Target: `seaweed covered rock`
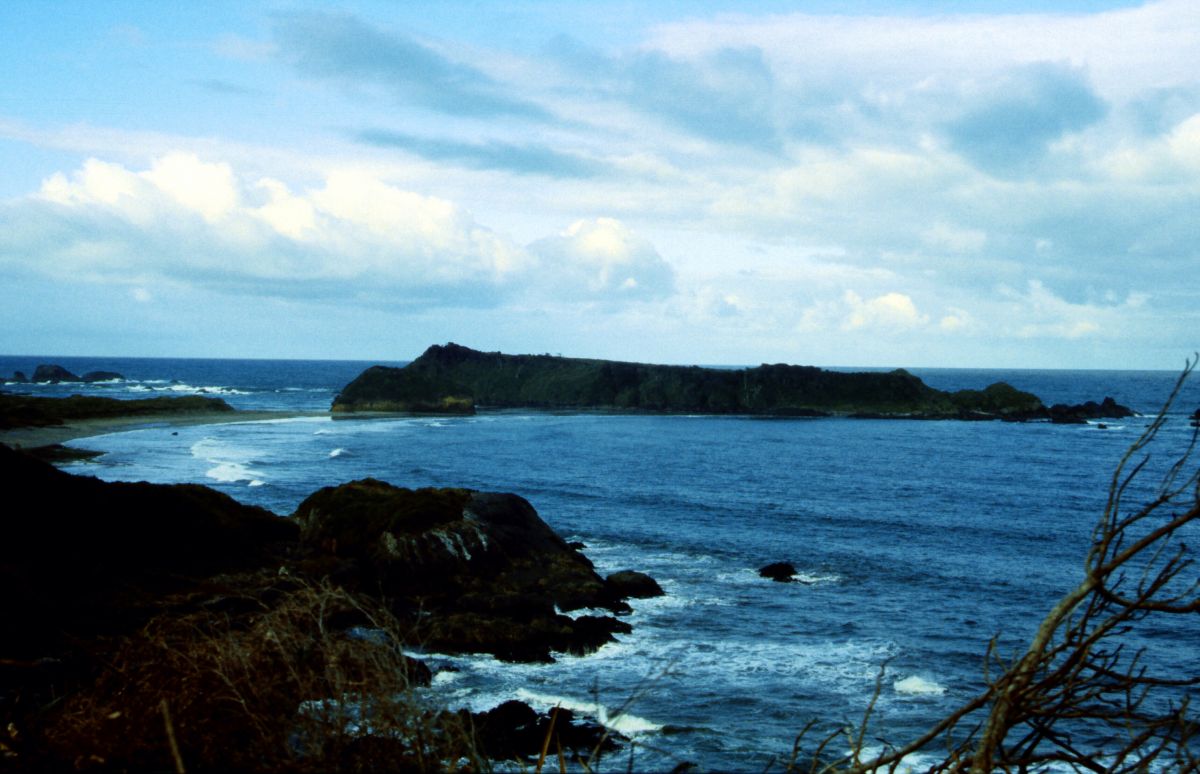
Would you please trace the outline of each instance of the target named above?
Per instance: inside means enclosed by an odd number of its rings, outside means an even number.
[[[614,633],[629,631],[628,625],[610,616],[582,616],[572,619],[561,612],[598,607],[618,614],[630,609],[593,568],[591,561],[570,546],[539,518],[532,506],[520,496],[458,489],[403,489],[371,478],[319,490],[302,503],[293,515],[309,554],[308,572],[327,571],[342,585],[374,589],[392,601],[395,613],[408,617],[422,629],[415,636],[430,647],[467,652],[489,652],[512,660],[547,660],[553,650],[584,654],[611,640]]]

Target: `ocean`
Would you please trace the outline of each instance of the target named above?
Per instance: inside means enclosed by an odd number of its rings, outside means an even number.
[[[557,704],[594,716],[632,738],[635,768],[661,768],[686,759],[710,770],[758,770],[789,757],[796,732],[815,717],[825,729],[860,721],[886,663],[868,740],[903,743],[982,689],[985,652],[992,637],[1001,656],[1017,656],[1054,602],[1079,581],[1091,531],[1103,508],[1114,467],[1169,394],[1178,374],[1170,372],[908,369],[940,389],[979,388],[1002,380],[1053,403],[1115,398],[1144,416],[1072,427],[1038,423],[718,417],[500,411],[464,417],[362,419],[321,416],[205,426],[151,427],[73,442],[105,454],[65,469],[105,479],[203,483],[285,516],[316,488],[370,476],[402,486],[456,486],[518,493],[565,539],[582,541],[601,575],[626,568],[648,572],[661,583],[667,596],[633,603],[633,633],[587,657],[562,656],[552,665],[513,665],[486,657],[425,654],[440,671],[431,690],[451,706],[482,710],[514,697],[545,710]],[[212,394],[239,408],[307,412],[326,410],[338,390],[372,362],[2,357],[0,375],[54,361],[75,372],[112,369],[128,378],[94,385],[13,385],[3,389],[49,395],[80,393],[126,398],[163,394]],[[1195,626],[1190,618],[1129,636],[1130,648],[1147,647],[1148,664],[1167,672],[1200,675]],[[1200,378],[1190,380],[1155,445],[1133,497],[1149,497],[1158,476],[1192,437],[1187,417],[1200,403]],[[777,584],[757,576],[756,568],[777,560],[796,564],[801,583]]]

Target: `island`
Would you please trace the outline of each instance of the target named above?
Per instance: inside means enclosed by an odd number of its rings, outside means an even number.
[[[664,365],[543,355],[515,355],[479,351],[453,343],[430,346],[422,355],[403,368],[373,366],[344,387],[333,401],[332,412],[389,412],[443,414],[472,414],[478,409],[602,410],[632,412],[800,417],[850,416],[868,418],[1045,420],[1063,423],[1081,423],[1091,419],[1128,417],[1134,412],[1109,398],[1099,403],[1046,406],[1037,396],[1000,382],[978,390],[941,391],[903,369],[881,372],[839,372],[811,366],[773,364],[741,369]]]

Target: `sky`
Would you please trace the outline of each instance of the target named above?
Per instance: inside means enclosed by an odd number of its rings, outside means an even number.
[[[1015,1],[574,2],[533,0],[453,2],[152,2],[7,0],[0,9],[0,352],[11,354],[405,360],[448,340],[479,349],[671,363],[750,365],[779,362],[848,366],[1178,369],[1200,342],[1200,5],[1193,0],[1143,2]]]

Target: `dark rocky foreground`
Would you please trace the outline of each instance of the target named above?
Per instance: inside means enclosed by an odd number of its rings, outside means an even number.
[[[520,496],[453,489],[405,490],[371,479],[319,490],[288,519],[245,505],[204,486],[112,483],[71,475],[0,444],[0,482],[9,505],[0,521],[0,572],[6,599],[5,636],[0,647],[0,728],[9,728],[0,742],[6,765],[18,768],[174,769],[180,760],[193,770],[442,769],[446,761],[470,761],[468,768],[484,768],[488,758],[536,757],[551,730],[551,719],[515,704],[477,715],[429,707],[413,692],[430,679],[429,669],[404,653],[404,646],[422,646],[444,652],[482,652],[513,660],[549,660],[558,652],[588,653],[630,627],[614,615],[629,611],[624,600],[646,580],[626,575],[614,583],[597,576],[588,559],[557,536]],[[552,732],[569,757],[614,744],[602,729],[558,712]],[[345,734],[355,715],[370,706],[370,733]],[[559,611],[606,609],[610,614],[570,617]],[[329,702],[349,695],[358,702]]]
[[[1038,397],[1000,382],[979,390],[942,391],[930,387],[907,371],[843,373],[813,367],[776,364],[741,370],[659,365],[538,355],[511,355],[480,352],[454,344],[432,346],[405,368],[371,367],[346,386],[332,403],[334,412],[374,411],[458,414],[475,412],[476,407],[630,411],[810,417],[845,415],[867,418],[894,418],[1082,422],[1088,419],[1128,417],[1133,412],[1109,399],[1099,404],[1046,407]]]

